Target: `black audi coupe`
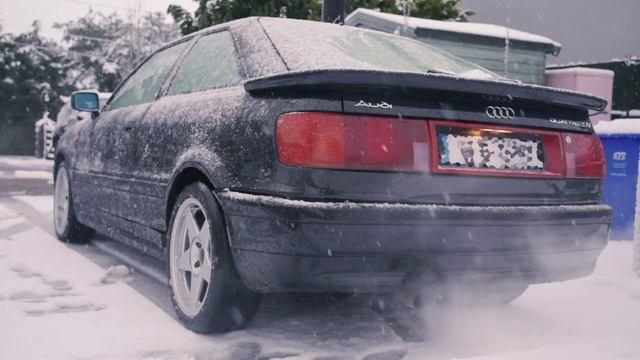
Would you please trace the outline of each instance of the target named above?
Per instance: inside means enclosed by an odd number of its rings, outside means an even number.
[[[530,284],[567,280],[590,274],[608,238],[612,209],[600,204],[604,171],[603,148],[590,123],[589,113],[605,109],[605,100],[588,95],[511,81],[426,44],[390,34],[325,23],[262,17],[232,21],[183,37],[155,51],[124,80],[101,110],[96,92],[76,92],[71,99],[75,110],[92,112],[92,118],[69,129],[61,139],[55,157],[55,230],[61,241],[85,242],[95,230],[166,262],[171,296],[177,315],[187,328],[202,333],[227,331],[245,326],[257,311],[262,293],[281,292],[369,293],[389,294],[412,288],[423,296],[446,298],[444,283],[477,290],[466,295],[474,302],[493,294],[495,301],[508,302],[520,296]]]

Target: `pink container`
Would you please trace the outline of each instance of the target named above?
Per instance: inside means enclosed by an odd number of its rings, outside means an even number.
[[[591,117],[591,120],[594,125],[601,121],[611,121],[611,105],[613,89],[614,72],[609,70],[578,67],[564,69],[550,70],[545,71],[545,81],[547,86],[578,91],[598,96],[604,98],[608,103],[607,107],[603,113]]]

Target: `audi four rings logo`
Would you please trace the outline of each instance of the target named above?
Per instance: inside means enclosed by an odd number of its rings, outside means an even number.
[[[515,112],[513,108],[509,107],[492,106],[488,106],[485,112],[487,116],[493,119],[514,119],[515,117]]]

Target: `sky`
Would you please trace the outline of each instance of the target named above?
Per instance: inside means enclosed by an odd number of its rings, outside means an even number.
[[[90,9],[106,13],[117,12],[124,14],[137,8],[138,0],[0,0],[0,21],[4,32],[11,32],[16,33],[28,31],[34,20],[40,20],[42,24],[42,32],[45,36],[60,40],[62,36],[62,31],[51,28],[55,22],[65,22],[82,16]],[[141,0],[141,11],[157,11],[165,13],[168,5],[173,4],[180,5],[192,12],[197,6],[197,2],[190,0]]]
[[[477,12],[470,21],[492,23],[506,26],[510,22],[510,27],[546,36],[563,44],[559,57],[549,56],[547,64],[564,64],[574,62],[595,62],[640,55],[640,0],[461,0],[461,6]]]

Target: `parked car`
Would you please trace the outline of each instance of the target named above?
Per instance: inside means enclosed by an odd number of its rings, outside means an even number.
[[[55,124],[55,128],[53,132],[53,145],[50,150],[51,153],[55,153],[55,149],[60,138],[68,128],[83,120],[90,118],[89,114],[85,112],[80,112],[73,109],[70,102],[63,105],[63,106],[58,113]],[[98,92],[99,104],[99,109],[107,102],[111,95],[111,93],[105,92]]]
[[[609,234],[612,209],[600,203],[604,165],[602,145],[591,127],[588,110],[603,110],[606,101],[589,95],[508,81],[475,65],[416,41],[384,33],[324,23],[276,18],[247,18],[208,28],[175,41],[157,50],[126,78],[101,111],[95,92],[76,92],[72,98],[73,109],[95,113],[94,120],[79,122],[61,137],[55,160],[55,230],[60,240],[85,241],[94,229],[167,263],[171,298],[180,321],[195,332],[219,332],[243,327],[253,318],[263,293],[280,292],[385,293],[411,290],[423,299],[447,300],[449,284],[480,290],[468,299],[480,301],[484,295],[495,295],[495,301],[509,301],[519,296],[529,284],[566,280],[590,274]]]

